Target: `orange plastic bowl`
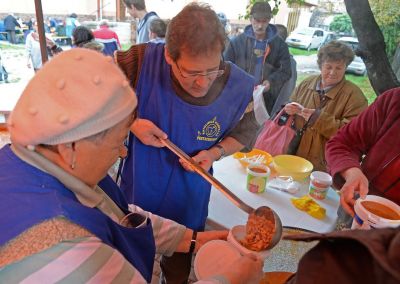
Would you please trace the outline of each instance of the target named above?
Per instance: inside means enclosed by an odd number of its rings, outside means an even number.
[[[271,155],[267,152],[257,149],[254,148],[252,151],[247,153],[237,152],[232,156],[239,161],[241,165],[245,168],[251,163],[257,162],[269,166],[273,159]]]
[[[309,176],[313,169],[312,163],[305,159],[294,155],[278,155],[273,158],[273,162],[274,170],[281,176],[290,176],[294,179],[299,181],[303,180]]]

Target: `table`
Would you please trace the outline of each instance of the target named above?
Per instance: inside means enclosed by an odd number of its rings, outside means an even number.
[[[301,187],[300,191],[293,195],[288,193],[279,191],[268,187],[264,193],[255,194],[246,190],[246,171],[237,160],[230,156],[214,163],[214,176],[243,201],[254,208],[264,205],[269,206],[278,214],[281,219],[283,226],[290,227],[299,228],[321,233],[329,232],[334,230],[337,217],[337,211],[339,204],[339,196],[334,190],[330,188],[326,199],[321,201],[317,200],[318,203],[326,209],[326,217],[322,220],[315,219],[306,213],[295,208],[291,203],[290,198],[295,197],[300,197],[308,193],[308,179],[301,183]],[[246,224],[248,215],[243,211],[231,203],[221,192],[214,188],[212,188],[210,200],[208,217],[211,223],[216,223],[228,228],[232,227],[239,224]]]

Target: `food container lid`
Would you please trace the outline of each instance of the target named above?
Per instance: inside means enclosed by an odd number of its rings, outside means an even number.
[[[322,183],[331,185],[332,183],[332,177],[327,173],[320,171],[315,171],[311,173],[310,178],[312,180],[317,180]]]
[[[231,244],[225,241],[221,240],[214,240],[208,242],[201,247],[196,256],[194,262],[194,268],[195,274],[198,280],[206,279],[216,275],[220,275],[221,271],[222,271],[228,267],[234,262],[241,257],[240,252],[235,249]]]

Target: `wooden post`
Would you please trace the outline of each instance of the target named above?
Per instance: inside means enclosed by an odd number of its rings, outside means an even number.
[[[126,17],[126,12],[125,3],[124,5],[123,0],[116,0],[116,17],[117,21],[125,21]]]
[[[43,64],[48,61],[48,58],[46,46],[46,40],[44,26],[44,21],[43,16],[42,5],[41,0],[35,0],[35,4],[36,18],[38,25],[38,30],[40,47],[41,51],[42,63]]]

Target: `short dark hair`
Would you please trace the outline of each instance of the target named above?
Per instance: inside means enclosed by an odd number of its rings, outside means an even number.
[[[163,20],[159,18],[154,18],[150,23],[150,28],[149,26],[150,31],[154,33],[160,38],[164,38],[166,33],[167,27],[167,23]]]
[[[131,8],[133,6],[138,10],[144,10],[146,9],[145,0],[123,0],[125,5],[129,8]]]
[[[177,14],[168,24],[166,36],[166,47],[170,55],[173,60],[178,60],[182,51],[188,52],[192,55],[206,54],[216,49],[220,49],[221,53],[223,52],[227,38],[223,27],[217,15],[208,4],[194,2],[184,7],[182,11]]]
[[[73,43],[78,47],[82,47],[85,44],[93,40],[94,38],[94,36],[91,30],[88,28],[84,26],[77,26],[73,31],[72,35],[73,39]]]
[[[271,19],[272,17],[271,7],[268,2],[255,2],[251,8],[250,15],[253,17],[251,18],[259,19],[264,18]]]
[[[322,65],[322,64],[327,61],[339,61],[344,60],[344,61],[347,67],[353,60],[355,55],[351,47],[344,43],[339,41],[333,40],[321,48],[318,52],[318,58],[317,62],[320,69]]]

